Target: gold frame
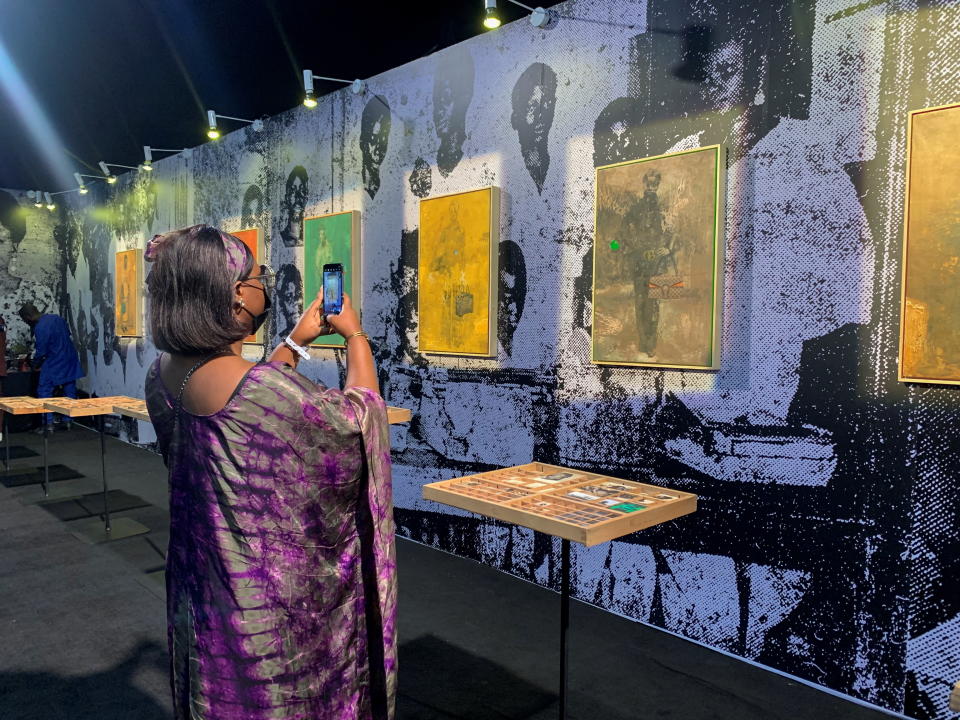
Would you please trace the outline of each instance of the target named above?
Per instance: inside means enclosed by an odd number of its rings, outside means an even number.
[[[349,292],[351,303],[358,316],[362,321],[362,263],[361,240],[361,213],[357,210],[348,210],[304,217],[301,228],[304,251],[304,265],[303,272],[304,296],[306,292],[306,223],[310,221],[348,214],[352,214],[351,223],[351,286]],[[345,342],[337,344],[320,342],[325,336],[321,336],[308,346],[308,349],[326,350],[331,349],[343,349],[347,346]],[[305,310],[308,304],[306,296],[304,302]]]
[[[725,250],[725,202],[726,156],[722,145],[717,144],[600,166],[595,169],[594,200],[593,272],[591,298],[591,363],[596,365],[638,367],[686,370],[716,370],[720,368],[720,344],[722,329],[723,290],[724,280],[723,269]],[[600,171],[622,166],[641,163],[711,150],[715,155],[714,201],[715,205],[713,240],[714,246],[712,331],[711,336],[709,365],[685,365],[661,363],[614,361],[601,361],[596,359],[595,327],[596,259],[598,205],[598,184]]]
[[[500,190],[498,186],[492,185],[474,189],[443,194],[421,199],[418,206],[418,255],[417,278],[418,291],[417,298],[418,329],[417,348],[419,353],[424,354],[463,357],[493,358],[497,356],[498,344],[499,264],[500,222]],[[421,272],[420,263],[423,256],[422,252],[422,210],[424,202],[438,199],[484,191],[490,192],[490,212],[489,223],[490,227],[488,307],[488,345],[486,353],[456,352],[424,349],[420,330],[422,326],[421,302],[422,296],[420,285]]]
[[[960,103],[945,104],[916,110],[908,112],[906,152],[906,159],[903,222],[903,244],[901,258],[900,325],[898,336],[898,353],[897,376],[898,382],[902,382],[947,385],[960,385],[960,380],[920,378],[906,376],[903,372],[903,359],[905,325],[904,321],[906,305],[907,260],[909,243],[909,223],[910,195],[912,160],[913,120],[916,116],[931,112],[960,108]]]
[[[252,227],[250,228],[243,228],[233,231],[231,231],[227,234],[236,235],[234,233],[256,231],[258,253],[255,262],[258,264],[264,264],[265,252],[264,234],[262,228],[258,227]],[[254,335],[255,340],[250,340],[244,339],[243,345],[264,345],[264,329],[262,326]]]
[[[138,248],[133,248],[115,252],[114,280],[114,318],[115,336],[122,338],[139,338],[144,336],[144,295],[143,291],[144,285],[143,250]],[[135,268],[135,290],[137,294],[135,298],[135,313],[134,332],[122,334],[118,331],[120,327],[119,306],[119,270],[120,256],[133,253]]]

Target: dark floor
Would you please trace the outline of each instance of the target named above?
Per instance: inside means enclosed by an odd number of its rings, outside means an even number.
[[[99,490],[100,446],[93,432],[76,429],[57,433],[50,441],[50,461],[77,469],[85,478],[52,483],[52,492],[80,497],[42,506],[39,486],[0,487],[0,624],[4,640],[0,649],[0,717],[4,720],[164,720],[171,717],[167,685],[162,553],[166,545],[166,473],[157,455],[108,439],[107,469],[116,500],[130,509],[115,515],[135,519],[151,528],[151,533],[103,545],[88,545],[70,534],[98,511],[94,498],[81,496]],[[469,561],[402,540],[398,542],[400,597],[400,638],[399,717],[403,720],[491,719],[540,720],[557,717],[558,637],[558,595]],[[569,718],[588,720],[679,719],[865,720],[891,717],[575,601],[571,610]],[[12,444],[40,450],[40,437],[16,433]],[[39,457],[12,461],[18,469],[38,465]]]

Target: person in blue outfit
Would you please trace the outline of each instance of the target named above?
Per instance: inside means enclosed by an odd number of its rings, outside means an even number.
[[[35,341],[34,365],[40,369],[37,397],[43,398],[58,395],[73,398],[77,398],[76,380],[84,376],[77,351],[73,343],[68,326],[62,318],[53,314],[41,314],[33,304],[28,303],[20,308],[19,313],[22,320],[31,328]],[[48,426],[52,421],[52,414],[46,414],[43,421]]]

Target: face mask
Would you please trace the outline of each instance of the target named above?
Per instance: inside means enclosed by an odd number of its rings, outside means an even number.
[[[256,334],[263,325],[269,316],[269,311],[272,305],[270,297],[265,288],[261,288],[264,294],[264,311],[256,316],[245,307],[240,308],[252,317],[252,324],[251,335]]]

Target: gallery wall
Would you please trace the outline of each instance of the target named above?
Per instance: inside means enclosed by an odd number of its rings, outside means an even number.
[[[582,600],[865,701],[921,718],[946,718],[949,684],[960,678],[958,558],[958,396],[953,387],[909,387],[895,381],[907,111],[958,101],[955,79],[960,63],[960,8],[956,2],[816,0],[570,0],[547,31],[521,21],[370,79],[368,94],[336,93],[268,120],[262,133],[247,127],[181,156],[60,205],[47,231],[63,249],[59,303],[82,350],[90,393],[138,395],[155,350],[149,339],[120,340],[113,336],[113,260],[115,251],[142,247],[154,233],[205,221],[230,231],[260,225],[282,279],[271,334],[273,343],[300,309],[294,291],[304,263],[301,218],[348,209],[362,212],[364,325],[373,340],[384,395],[390,404],[412,409],[415,419],[392,430],[396,515],[400,534],[553,588],[559,586],[558,544],[541,535],[425,502],[423,483],[536,459],[650,481],[699,494],[699,512],[659,528],[574,554],[576,595]],[[714,143],[727,150],[724,291],[720,370],[711,372],[597,366],[590,362],[594,167]],[[494,360],[421,355],[418,346],[417,281],[418,203],[421,198],[492,185],[502,188],[499,350]],[[343,380],[343,355],[324,349],[300,369],[330,386]],[[711,26],[711,50],[693,69],[676,30],[692,25]]]
[[[56,235],[58,217],[45,208],[40,211],[34,207],[34,201],[23,191],[0,189],[0,314],[6,322],[8,348],[24,348],[31,340],[29,328],[19,319],[18,310],[25,302],[32,302],[39,308],[57,312],[61,288],[61,256]]]

